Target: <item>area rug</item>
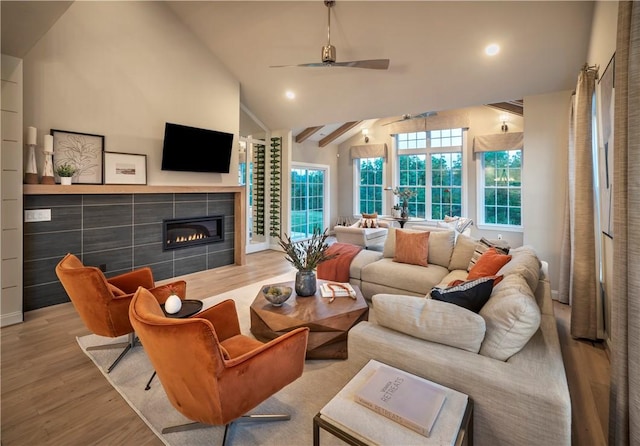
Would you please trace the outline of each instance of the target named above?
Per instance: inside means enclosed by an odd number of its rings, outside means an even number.
[[[229,433],[228,444],[235,446],[264,445],[312,445],[313,417],[357,372],[347,360],[306,360],[303,376],[255,408],[251,413],[286,413],[291,415],[290,421],[235,423]],[[106,374],[106,369],[119,354],[119,350],[103,350],[85,351],[88,346],[126,341],[126,337],[113,339],[92,335],[77,338],[80,347],[102,372],[105,377],[156,435],[167,445],[221,445],[224,432],[224,426],[213,426],[185,432],[161,434],[163,428],[190,422],[170,405],[159,379],[154,379],[150,390],[145,391],[144,387],[154,370],[143,348],[137,347],[130,351],[110,374]],[[249,307],[263,284],[293,280],[295,271],[205,299],[203,308],[207,308],[223,300],[230,298],[236,302],[242,334],[250,335],[250,320]],[[342,444],[339,440],[322,431],[321,440],[323,445]]]

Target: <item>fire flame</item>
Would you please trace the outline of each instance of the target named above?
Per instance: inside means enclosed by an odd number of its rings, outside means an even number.
[[[194,234],[187,236],[179,236],[174,240],[169,240],[168,239],[167,244],[185,242],[198,240],[203,239],[208,237],[205,234],[201,233],[196,233],[198,234]]]

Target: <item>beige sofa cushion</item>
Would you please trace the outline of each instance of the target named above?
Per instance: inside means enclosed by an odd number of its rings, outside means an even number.
[[[468,267],[471,259],[475,251],[477,241],[471,237],[461,234],[457,238],[450,261],[448,266],[449,270],[461,270],[468,271]]]
[[[535,293],[540,276],[541,263],[533,247],[527,245],[512,249],[511,249],[509,253],[513,258],[505,265],[501,268],[497,274],[506,276],[512,274],[519,274],[525,279],[531,290]]]
[[[430,299],[426,299],[418,297],[388,294],[375,294],[372,299],[376,321],[380,325],[404,333],[417,338],[450,346],[476,353],[478,352],[485,334],[485,321],[481,316],[456,305]]]
[[[486,323],[486,334],[479,353],[492,358],[504,361],[522,349],[539,328],[541,317],[541,313],[531,289],[523,277],[518,274],[510,274],[503,279],[494,289],[489,300],[482,308],[479,313],[484,319]]]
[[[448,270],[438,265],[430,265],[426,267],[408,264],[394,262],[392,258],[384,258],[362,268],[361,273],[361,281],[373,284],[379,284],[391,289],[403,290],[417,295],[425,295],[448,274]]]
[[[455,239],[455,235],[453,230],[430,230],[435,228],[426,229],[430,232],[428,247],[428,263],[448,268],[454,247]],[[396,228],[389,228],[383,250],[383,256],[386,258],[393,258],[395,255],[396,244],[395,235]],[[401,229],[405,232],[410,233],[415,233],[424,232],[420,229]]]

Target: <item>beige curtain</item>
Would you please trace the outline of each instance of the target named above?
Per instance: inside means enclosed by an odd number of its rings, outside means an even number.
[[[561,252],[562,259],[560,275],[559,300],[571,303],[571,335],[576,338],[597,339],[599,292],[599,278],[597,252],[595,242],[594,185],[593,178],[594,168],[592,146],[592,106],[597,72],[587,68],[580,72],[573,102],[569,143],[568,202],[567,201],[569,219],[564,238],[570,242],[563,245],[569,247]]]
[[[474,153],[498,151],[523,150],[524,146],[524,132],[511,132],[509,133],[504,133],[484,135],[479,135],[474,138],[473,149]]]
[[[640,105],[640,2],[619,2],[618,27],[615,61],[614,164],[614,286],[611,298],[612,318],[611,342],[612,350],[609,422],[609,446],[640,445]]]
[[[364,145],[352,146],[350,150],[351,159],[368,158],[387,157],[387,144],[368,144]]]

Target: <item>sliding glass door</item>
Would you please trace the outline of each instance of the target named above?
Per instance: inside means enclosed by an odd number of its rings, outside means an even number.
[[[315,228],[323,231],[327,224],[328,214],[327,186],[328,182],[328,166],[294,164],[291,170],[291,219],[290,223],[292,239],[297,240],[308,238],[312,235]]]

